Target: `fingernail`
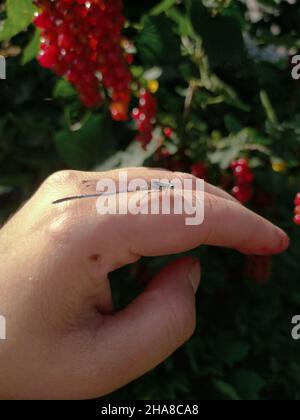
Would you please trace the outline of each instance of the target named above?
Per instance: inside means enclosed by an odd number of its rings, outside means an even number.
[[[278,247],[279,248],[281,248],[281,250],[284,250],[288,248],[290,241],[290,239],[288,235],[282,230],[283,229],[277,228],[277,232],[279,239],[280,243]]]
[[[188,271],[188,279],[193,287],[194,293],[196,293],[200,284],[200,264],[198,259],[196,258],[195,258],[192,263]]]

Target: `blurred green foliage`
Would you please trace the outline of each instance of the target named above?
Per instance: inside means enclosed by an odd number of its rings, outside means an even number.
[[[159,104],[158,127],[153,144],[144,152],[134,140],[135,131],[132,124],[112,123],[106,108],[93,112],[84,110],[70,85],[40,67],[33,58],[37,51],[39,35],[30,24],[34,11],[30,0],[8,0],[1,5],[0,16],[4,24],[0,33],[1,53],[7,56],[7,81],[0,80],[0,217],[3,221],[27,199],[48,174],[63,168],[90,170],[135,165],[164,165],[164,161],[157,162],[157,140],[164,125],[172,127],[175,134],[172,141],[165,139],[165,144],[175,161],[187,169],[191,163],[202,161],[209,165],[210,181],[217,184],[233,159],[247,155],[255,174],[256,194],[267,194],[269,204],[260,206],[261,213],[286,229],[293,239],[289,251],[274,260],[270,282],[259,284],[244,274],[245,257],[232,251],[204,247],[191,253],[200,257],[203,265],[203,280],[198,299],[199,326],[193,338],[162,365],[147,375],[114,394],[110,398],[132,399],[162,398],[203,399],[300,399],[300,344],[291,339],[291,317],[300,312],[299,259],[299,229],[292,224],[293,201],[295,193],[300,189],[300,88],[291,76],[290,56],[298,51],[300,40],[300,3],[281,0],[241,1],[235,0],[172,0],[124,1],[128,24],[125,31],[138,50],[131,71],[142,83],[147,84],[147,76],[157,74],[160,86],[157,96]],[[114,273],[112,280],[116,303],[120,308],[133,297],[143,285],[143,279],[148,278],[172,257],[148,259]],[[283,169],[279,172],[273,171],[275,162],[280,162]]]

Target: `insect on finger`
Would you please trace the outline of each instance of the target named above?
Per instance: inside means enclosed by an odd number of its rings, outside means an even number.
[[[60,204],[71,201],[85,199],[93,198],[97,198],[103,196],[110,196],[116,194],[114,193],[106,193],[102,192],[102,193],[87,194],[72,196],[66,197],[59,199],[56,200],[51,204],[55,205]],[[154,181],[149,188],[144,190],[148,192],[155,191],[166,191],[175,189],[175,186],[171,183],[166,183],[155,181]],[[125,190],[127,191],[119,191],[118,194],[133,192],[131,191]]]

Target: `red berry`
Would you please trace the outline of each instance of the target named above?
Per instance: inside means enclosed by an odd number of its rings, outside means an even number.
[[[250,183],[253,181],[254,177],[252,172],[249,166],[245,164],[237,163],[241,161],[238,161],[233,167],[233,173],[239,183],[245,182],[246,183]]]
[[[54,26],[53,25],[52,21],[49,15],[45,12],[46,13],[41,13],[36,15],[34,21],[34,23],[38,28],[43,29],[50,29]]]
[[[139,107],[133,109],[132,114],[133,119],[135,120],[138,132],[139,133],[136,140],[143,144],[144,149],[152,139],[152,135],[156,120],[157,106],[157,101],[155,97],[148,91],[142,88],[140,92],[139,103]]]
[[[49,48],[43,51],[41,51],[38,57],[38,60],[41,65],[42,66],[46,68],[52,68],[55,66],[58,54],[58,49],[54,46],[49,46]]]
[[[231,163],[231,168],[233,172],[235,179],[235,186],[232,191],[234,196],[242,203],[246,203],[252,199],[254,192],[252,185],[253,179],[254,181],[254,176],[249,164],[248,160],[242,158],[238,160]]]
[[[295,206],[300,206],[300,193],[298,193],[295,198],[294,202]]]
[[[253,182],[254,178],[254,176],[252,172],[247,172],[242,176],[238,176],[236,177],[236,181],[237,185],[246,184],[251,184]]]
[[[243,158],[239,158],[241,159],[238,159],[237,164],[248,168],[249,167],[249,163],[247,159]]]
[[[170,158],[171,156],[171,155],[168,149],[164,147],[163,146],[160,150],[160,157],[163,158]]]
[[[200,162],[193,164],[191,167],[191,173],[195,176],[201,179],[206,179],[208,171],[208,168],[206,164],[202,162]]]
[[[250,185],[245,185],[243,186],[235,186],[232,191],[232,192],[236,199],[242,203],[242,204],[246,204],[248,202],[252,199],[254,192],[253,187]]]
[[[238,165],[238,162],[237,161],[233,161],[230,166],[230,167],[233,171]]]
[[[300,215],[300,206],[296,206],[294,210],[294,212],[296,215]]]
[[[113,102],[110,107],[112,118],[116,121],[127,121],[128,119],[128,109],[126,105],[122,102]]]
[[[132,54],[131,54],[127,54],[125,55],[126,61],[130,66],[133,62],[134,60],[134,58]]]
[[[167,127],[165,128],[164,129],[164,134],[167,138],[171,138],[173,134],[173,132],[172,128],[168,127]]]
[[[237,160],[236,160],[231,163],[231,169],[235,169],[238,166],[243,166],[245,168],[249,168],[249,163],[247,159],[241,158]]]
[[[300,225],[300,214],[296,214],[294,217],[294,222],[296,225]]]
[[[235,176],[240,176],[240,177],[244,175],[247,171],[248,173],[248,168],[247,168],[244,166],[238,164],[234,167],[233,171]]]

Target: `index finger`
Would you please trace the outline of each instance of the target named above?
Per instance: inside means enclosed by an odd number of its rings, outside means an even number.
[[[126,215],[126,222],[123,215],[114,216],[113,229],[118,231],[118,238],[124,238],[124,244],[130,246],[131,252],[141,256],[156,256],[184,252],[203,244],[236,249],[244,253],[259,255],[268,255],[280,253],[288,247],[289,238],[283,231],[265,219],[239,204],[205,192],[204,197],[205,216],[202,225],[190,226],[185,225],[186,214],[177,215],[173,214],[165,215]]]

